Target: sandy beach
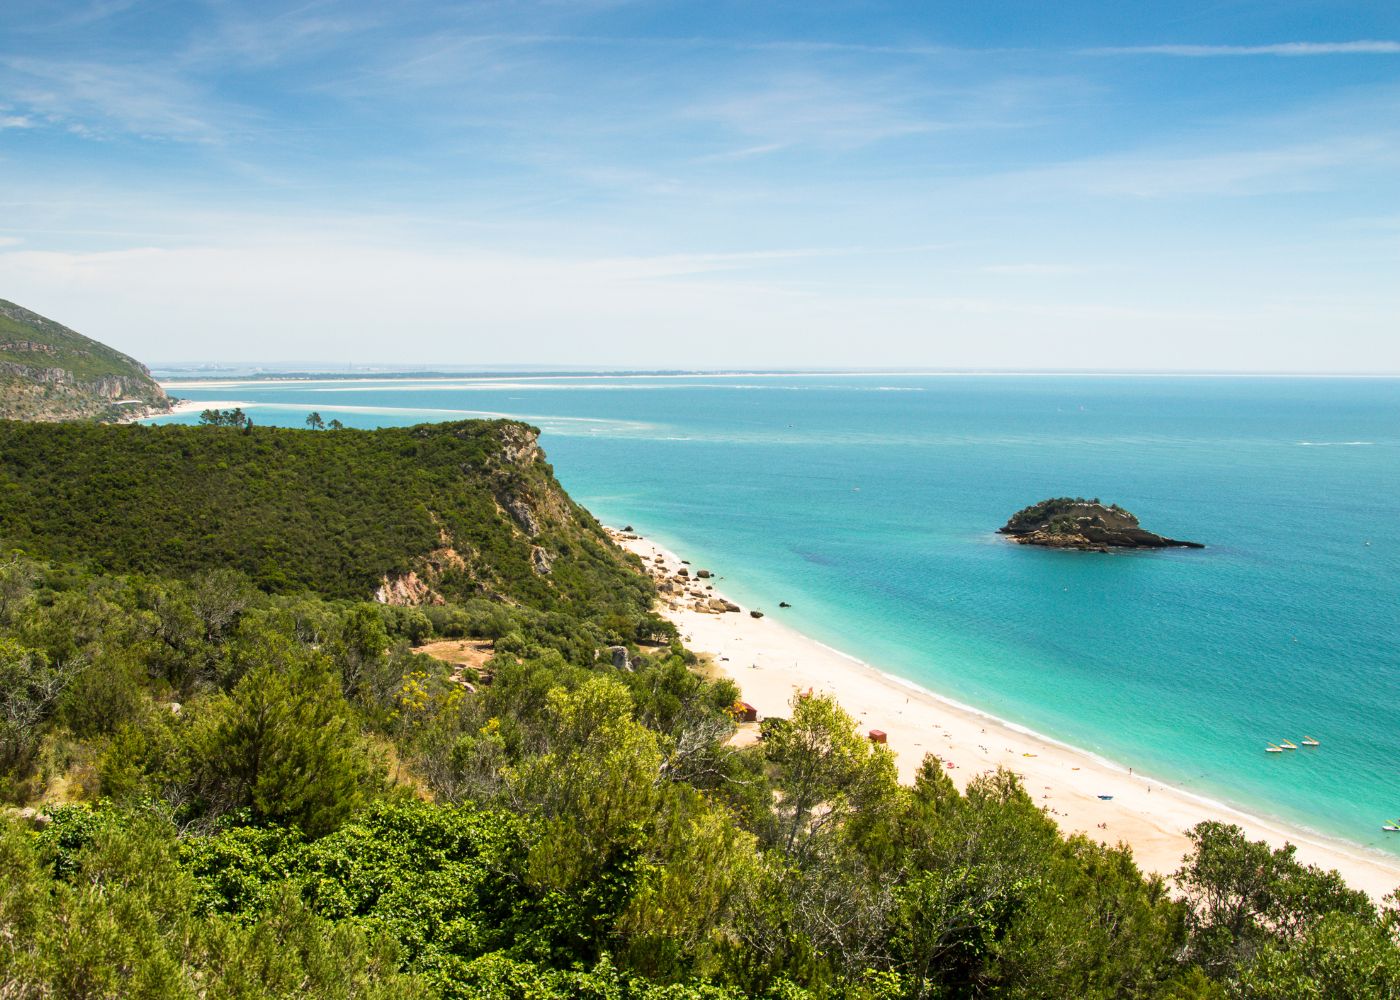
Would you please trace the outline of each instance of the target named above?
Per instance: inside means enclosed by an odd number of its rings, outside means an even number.
[[[230,409],[246,405],[236,401],[198,401],[181,399],[174,403],[169,410],[150,412],[143,409],[140,413],[131,414],[122,418],[121,423],[139,423],[148,419],[181,415],[191,413],[200,413],[207,409]]]
[[[884,730],[903,781],[909,782],[926,753],[953,765],[949,772],[960,788],[979,774],[1002,767],[1021,775],[1024,786],[1065,832],[1080,832],[1096,840],[1129,844],[1143,870],[1170,876],[1190,847],[1184,832],[1204,819],[1239,824],[1252,839],[1263,839],[1276,846],[1292,842],[1301,861],[1338,870],[1350,883],[1378,900],[1400,886],[1400,861],[1294,830],[1192,794],[942,698],[803,635],[769,615],[755,619],[742,606],[738,612],[696,610],[715,601],[738,605],[715,590],[713,578],[696,579],[700,567],[683,564],[679,556],[638,535],[613,531],[615,540],[642,558],[664,585],[659,610],[675,623],[689,649],[712,656],[716,667],[740,686],[743,696],[762,716],[787,714],[793,693],[809,689],[833,695],[862,728]]]

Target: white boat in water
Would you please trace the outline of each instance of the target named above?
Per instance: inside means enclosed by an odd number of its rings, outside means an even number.
[[[1319,741],[1309,736],[1304,736],[1301,743],[1305,746],[1318,746],[1320,745]]]
[[[1282,753],[1283,749],[1282,747],[1269,743],[1266,748],[1266,752],[1273,753]]]
[[[1280,743],[1280,745],[1283,749],[1292,750],[1296,750],[1297,746],[1289,741],[1285,740]]]

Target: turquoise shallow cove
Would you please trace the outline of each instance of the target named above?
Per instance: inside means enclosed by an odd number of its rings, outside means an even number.
[[[300,424],[309,409],[360,427],[504,414],[536,423],[561,481],[606,523],[630,524],[723,575],[722,588],[834,646],[961,701],[1207,796],[1369,847],[1400,853],[1378,826],[1400,815],[1400,381],[1381,379],[967,376],[747,376],[737,377],[584,377],[183,384],[171,391],[194,400],[240,401],[258,423]],[[992,534],[1013,511],[1038,499],[1068,493],[1120,503],[1160,534],[1206,542],[1207,550],[1108,555],[1052,552],[1012,546]],[[1266,755],[1265,743],[1321,739],[1321,748]]]

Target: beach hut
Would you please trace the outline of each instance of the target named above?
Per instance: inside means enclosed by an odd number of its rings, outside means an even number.
[[[868,734],[869,741],[877,744],[886,744],[887,740],[887,735],[883,730],[875,729],[871,729]]]
[[[752,723],[758,721],[758,713],[755,707],[746,702],[739,701],[734,704],[731,711],[738,723]]]

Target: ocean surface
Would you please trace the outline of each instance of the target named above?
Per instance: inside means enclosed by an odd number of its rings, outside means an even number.
[[[1400,855],[1400,834],[1381,834],[1380,823],[1400,816],[1400,379],[903,375],[715,377],[498,377],[422,380],[178,383],[170,391],[187,399],[240,403],[258,423],[300,425],[310,409],[358,428],[505,414],[535,423],[560,481],[605,523],[634,528],[721,575],[721,589],[828,644],[947,696],[1200,794],[1366,847]],[[1123,504],[1157,533],[1205,542],[1207,549],[1101,555],[1017,547],[993,534],[1013,511],[1058,494]],[[1308,734],[1323,745],[1270,755],[1264,745]]]

